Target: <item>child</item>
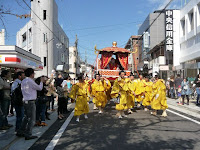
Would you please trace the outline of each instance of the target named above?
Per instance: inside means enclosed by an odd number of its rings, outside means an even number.
[[[178,95],[177,93],[178,97],[178,101],[179,100],[178,104],[181,105],[182,105],[181,90],[181,86],[179,86],[178,89]]]

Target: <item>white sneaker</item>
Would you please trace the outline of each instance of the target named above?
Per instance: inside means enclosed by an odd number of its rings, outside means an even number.
[[[78,119],[77,117],[76,122],[79,122],[79,118]]]
[[[104,112],[100,111],[99,110],[99,114],[102,114]]]
[[[119,119],[122,119],[122,116],[120,114]]]
[[[86,115],[84,115],[85,119],[88,119],[88,116]]]
[[[148,111],[147,107],[146,109],[145,107],[144,111]]]

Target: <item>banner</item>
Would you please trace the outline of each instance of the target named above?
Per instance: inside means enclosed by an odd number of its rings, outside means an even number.
[[[126,70],[128,70],[128,54],[126,53],[118,53],[117,56],[120,63],[122,67]]]

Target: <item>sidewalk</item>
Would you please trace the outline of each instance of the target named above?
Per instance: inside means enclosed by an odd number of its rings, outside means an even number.
[[[171,108],[175,110],[179,111],[188,115],[190,115],[197,118],[200,118],[200,107],[198,106],[196,106],[196,100],[192,100],[192,99],[190,100],[189,105],[178,105],[178,100],[174,99],[167,98],[167,102],[169,109]],[[186,100],[185,101],[186,103]]]
[[[16,150],[16,144],[18,149],[28,150],[37,140],[38,139],[28,140],[23,139],[25,138],[20,138],[15,135],[15,127],[16,116],[11,116],[13,117],[8,117],[8,121],[10,125],[11,123],[14,127],[13,127],[8,130],[4,131],[0,131],[0,150]],[[49,126],[41,127],[34,127],[33,130],[33,135],[35,135],[39,137],[42,136],[43,133],[50,128],[50,127],[57,119],[57,111],[51,112],[53,111],[49,111],[51,120],[46,120],[46,122],[48,125]]]

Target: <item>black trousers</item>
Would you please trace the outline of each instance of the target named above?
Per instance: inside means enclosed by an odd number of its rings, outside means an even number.
[[[182,103],[184,106],[184,102],[185,96],[187,100],[187,104],[189,104],[189,95],[182,95]]]
[[[58,115],[61,114],[63,114],[66,108],[65,109],[66,105],[66,100],[67,102],[66,98],[63,97],[59,97],[58,100]]]

